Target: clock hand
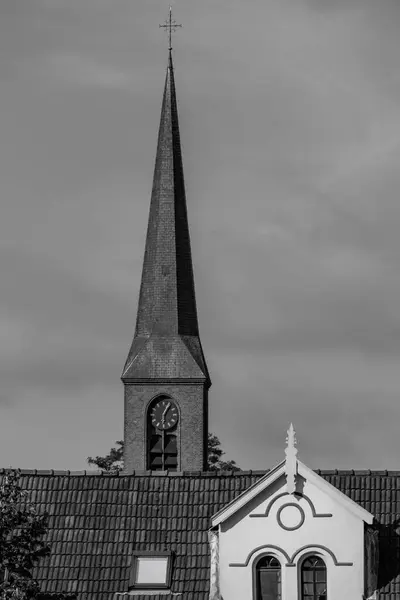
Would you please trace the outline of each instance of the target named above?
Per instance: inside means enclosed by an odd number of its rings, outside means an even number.
[[[165,419],[165,416],[169,409],[171,405],[171,403],[170,401],[167,405],[167,406],[162,415],[162,419]]]

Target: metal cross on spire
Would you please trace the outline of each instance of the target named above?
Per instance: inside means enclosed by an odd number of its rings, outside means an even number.
[[[175,32],[178,27],[182,27],[182,25],[177,23],[172,17],[172,8],[170,5],[169,10],[169,18],[165,21],[166,22],[158,27],[163,28],[168,32],[169,42],[169,51],[173,50],[172,49],[172,32]]]

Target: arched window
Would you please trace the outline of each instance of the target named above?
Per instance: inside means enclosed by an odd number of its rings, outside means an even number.
[[[273,556],[262,556],[255,565],[255,600],[281,600],[281,566],[279,561]]]
[[[154,399],[149,406],[147,416],[147,468],[154,471],[165,470],[176,471],[178,467],[178,428],[179,414],[177,406],[173,399],[167,396],[163,395]]]
[[[308,556],[301,565],[301,600],[327,600],[327,572],[325,563],[322,558],[315,556]]]

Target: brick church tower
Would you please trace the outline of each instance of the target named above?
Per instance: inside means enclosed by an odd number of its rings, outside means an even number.
[[[208,426],[208,390],[211,384],[200,340],[199,334],[189,233],[172,56],[170,49],[164,90],[142,276],[134,338],[122,373],[125,395],[124,412],[125,472],[130,473],[136,470],[202,470],[206,469]]]

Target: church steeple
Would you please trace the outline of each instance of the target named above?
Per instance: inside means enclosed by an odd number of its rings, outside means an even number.
[[[188,225],[186,210],[186,203],[174,77],[171,50],[169,52],[167,73],[165,83],[155,165],[145,252],[136,325],[135,337],[148,336],[154,333],[161,333],[175,335],[182,333],[197,335],[198,329]]]
[[[169,48],[168,63],[162,105],[144,260],[134,339],[121,377],[125,385],[125,464],[127,468],[146,469],[158,467],[151,453],[151,407],[148,403],[159,396],[166,399],[166,407],[170,399],[178,411],[176,467],[180,469],[203,469],[205,464],[207,425],[207,391],[211,384],[199,336],[193,271],[186,202],[172,52]],[[168,463],[164,455],[161,467],[167,469]]]
[[[187,335],[198,336],[198,327],[186,203],[180,139],[172,57],[170,51],[166,77],[162,108],[150,211],[136,327],[136,336],[150,335],[154,332],[173,335]]]
[[[170,50],[165,84],[161,114],[144,260],[134,339],[122,375],[123,380],[135,378],[193,377],[209,381],[208,373],[200,342],[199,335],[185,191],[172,55]],[[168,338],[171,345],[171,353],[165,353],[165,342]],[[160,340],[163,339],[161,352],[156,351]]]

